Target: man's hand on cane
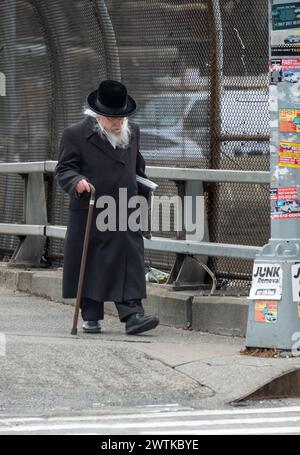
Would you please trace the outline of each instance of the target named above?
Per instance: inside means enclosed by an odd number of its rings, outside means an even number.
[[[76,191],[81,194],[82,193],[86,191],[90,192],[90,186],[88,182],[84,179],[83,179],[79,181],[76,186]]]

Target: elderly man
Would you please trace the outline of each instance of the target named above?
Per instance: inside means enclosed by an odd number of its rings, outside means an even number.
[[[140,144],[140,134],[138,125],[128,120],[128,116],[136,110],[136,104],[133,98],[127,94],[127,88],[119,81],[107,80],[101,82],[97,90],[90,93],[87,98],[88,107],[85,119],[66,128],[63,133],[60,145],[58,163],[55,170],[55,178],[60,186],[70,195],[68,224],[64,247],[63,290],[63,298],[76,298],[89,202],[90,183],[96,188],[96,206],[94,210],[85,273],[81,305],[81,314],[84,321],[83,331],[89,333],[98,333],[102,330],[99,321],[104,318],[103,301],[114,301],[121,321],[125,323],[126,333],[133,335],[153,329],[160,323],[156,316],[145,316],[142,301],[146,296],[143,235],[141,229],[133,230],[126,225],[126,229],[119,227],[119,209],[124,209],[124,196],[121,201],[120,190],[126,190],[126,203],[133,196],[141,195],[147,197],[145,190],[136,180],[136,174],[145,177],[145,162],[139,150]],[[99,197],[113,197],[116,209],[116,229],[101,229],[98,222],[103,211],[101,205],[97,203]],[[127,221],[133,209],[126,207]]]

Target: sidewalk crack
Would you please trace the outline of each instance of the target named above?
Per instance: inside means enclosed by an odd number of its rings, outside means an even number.
[[[211,394],[207,396],[210,398],[214,397],[216,395],[216,391],[211,387],[203,383],[202,383],[198,380],[186,373],[176,369],[178,367],[172,367],[172,369],[178,373],[179,373],[190,379],[192,379],[197,385],[201,387],[205,387],[207,389],[211,391]]]
[[[176,373],[180,374],[193,381],[198,386],[203,387],[211,391],[211,394],[207,395],[207,398],[211,398],[216,395],[216,391],[209,386],[205,384],[202,383],[193,377],[188,374],[176,369],[181,365],[177,365],[173,366],[160,359],[155,358],[148,354],[144,354],[146,358],[150,359],[151,360],[155,360],[168,367],[175,371]],[[192,362],[186,362],[189,363],[194,363]]]

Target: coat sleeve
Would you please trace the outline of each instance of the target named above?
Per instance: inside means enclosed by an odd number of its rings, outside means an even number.
[[[54,178],[64,191],[66,191],[69,195],[73,195],[77,199],[81,199],[83,193],[78,193],[76,190],[76,186],[79,181],[83,179],[89,181],[85,176],[80,173],[80,152],[75,139],[71,132],[66,128],[63,132],[59,147],[59,151],[58,162],[55,168],[54,174]]]

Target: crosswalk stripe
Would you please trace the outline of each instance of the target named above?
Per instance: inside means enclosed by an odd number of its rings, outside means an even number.
[[[271,418],[235,419],[205,420],[171,421],[173,420],[157,422],[133,422],[121,423],[107,424],[100,422],[96,423],[88,422],[68,422],[68,419],[59,424],[47,423],[38,425],[34,424],[30,425],[21,425],[0,427],[0,433],[13,432],[30,432],[62,430],[95,429],[108,429],[112,430],[131,429],[155,428],[196,427],[214,426],[251,425],[264,424],[293,423],[300,422],[300,416],[293,417]]]
[[[300,412],[300,406],[290,406],[292,407],[272,408],[246,409],[218,410],[195,411],[155,412],[152,411],[147,413],[131,414],[106,415],[80,416],[58,417],[24,417],[2,418],[0,420],[0,424],[2,423],[49,422],[56,422],[68,420],[69,421],[78,421],[107,420],[111,420],[154,419],[158,419],[164,417],[189,417],[196,416],[194,417],[207,416],[225,416],[227,415],[232,416],[236,415],[271,414],[294,413]]]
[[[233,428],[229,429],[209,430],[205,430],[193,431],[195,430],[187,431],[180,431],[180,433],[173,431],[161,432],[163,431],[155,432],[142,432],[138,434],[143,435],[197,435],[264,435],[295,434],[300,434],[300,427],[289,427],[267,428],[249,428],[237,429]]]

